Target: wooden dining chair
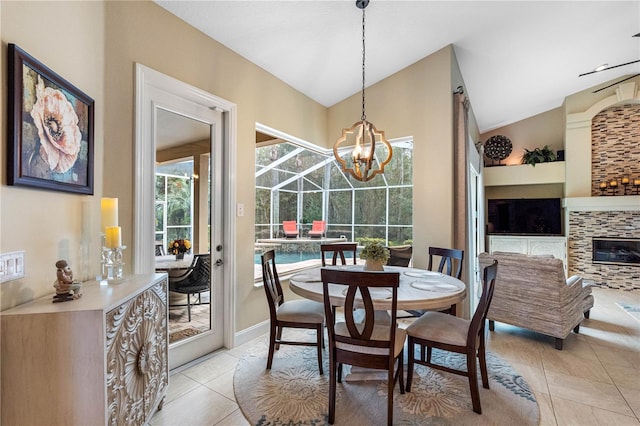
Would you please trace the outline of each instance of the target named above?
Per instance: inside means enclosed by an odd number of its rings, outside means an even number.
[[[354,265],[356,264],[357,256],[356,258],[357,247],[357,243],[335,243],[333,244],[322,244],[320,248],[321,252],[322,267],[327,266],[327,261],[326,254],[329,254],[331,257],[331,265],[335,267],[338,263],[338,259],[340,259],[342,266],[347,264],[345,253],[351,253],[352,255]]]
[[[404,395],[403,370],[403,350],[406,337],[406,331],[398,327],[396,322],[399,279],[400,274],[396,272],[372,272],[350,271],[340,269],[322,268],[321,272],[325,313],[327,324],[330,356],[329,423],[333,424],[335,420],[335,412],[337,383],[341,383],[343,364],[367,368],[386,370],[388,378],[387,424],[391,426],[393,418],[393,392],[396,381],[399,381],[400,393]],[[344,322],[336,322],[329,295],[329,283],[346,285],[344,312]],[[375,321],[376,312],[372,301],[377,298],[391,299],[390,321],[383,324]],[[364,320],[359,314],[364,310]],[[397,369],[393,368],[397,363]]]
[[[488,374],[486,365],[485,346],[485,325],[487,313],[492,300],[498,266],[498,262],[494,261],[491,265],[485,268],[483,274],[483,290],[478,305],[472,318],[468,320],[440,312],[427,312],[415,321],[407,328],[408,342],[408,360],[407,391],[410,391],[413,378],[414,364],[416,363],[447,372],[468,377],[473,408],[474,413],[482,414],[478,385],[476,357],[479,361],[483,387],[489,390]],[[432,347],[451,352],[465,354],[467,367],[465,372],[431,362]],[[427,359],[415,359],[416,346],[427,347]]]
[[[261,257],[262,263],[262,271],[264,288],[269,306],[270,320],[269,353],[268,351],[267,369],[271,369],[274,353],[281,344],[309,346],[316,346],[320,374],[323,374],[322,348],[324,347],[324,325],[325,321],[323,304],[305,299],[290,300],[285,302],[283,293],[276,267],[275,250],[266,251]],[[316,331],[317,342],[282,340],[282,332],[285,327],[293,328],[312,329]]]
[[[434,266],[437,260],[436,257],[440,257],[436,271],[441,273],[445,273],[458,279],[461,279],[464,255],[464,250],[435,247],[429,247],[429,255],[428,270],[434,271]],[[456,314],[456,304],[441,310],[441,312],[448,313],[455,316]],[[415,317],[419,317],[424,314],[427,310],[410,310],[406,311]]]

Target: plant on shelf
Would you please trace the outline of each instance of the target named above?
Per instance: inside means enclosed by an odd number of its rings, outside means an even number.
[[[522,164],[528,164],[534,166],[538,163],[552,162],[556,160],[555,153],[550,149],[548,145],[546,145],[542,148],[536,148],[530,151],[524,147],[525,152],[522,158]]]
[[[368,244],[367,244],[361,252],[359,256],[361,259],[365,259],[365,270],[383,270],[383,265],[386,264],[390,256],[389,250],[380,242],[373,242]]]

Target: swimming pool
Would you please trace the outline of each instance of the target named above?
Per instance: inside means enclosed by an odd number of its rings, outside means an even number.
[[[287,252],[283,253],[279,252],[276,252],[276,263],[281,264],[285,264],[294,263],[302,261],[316,259],[320,260],[320,253],[298,252]],[[254,254],[254,264],[261,265],[261,253]]]

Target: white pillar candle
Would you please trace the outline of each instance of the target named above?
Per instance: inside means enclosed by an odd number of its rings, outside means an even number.
[[[106,246],[107,248],[114,249],[122,246],[121,237],[121,227],[117,226],[110,226],[105,228],[105,234]]]
[[[101,228],[102,232],[106,233],[106,228],[118,226],[118,198],[109,198],[105,197],[101,199]]]

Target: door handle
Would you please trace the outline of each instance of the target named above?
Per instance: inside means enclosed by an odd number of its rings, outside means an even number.
[[[222,259],[218,259],[216,260],[214,265],[217,267],[221,266],[222,264],[223,266],[223,261]]]

